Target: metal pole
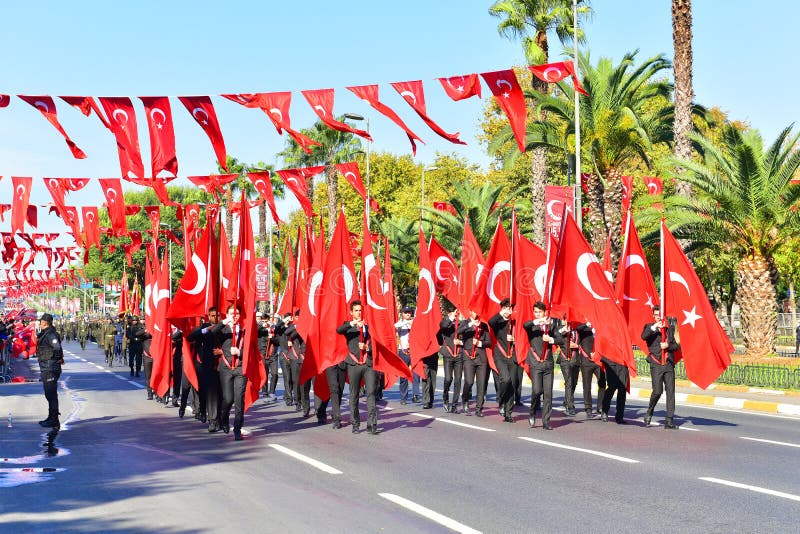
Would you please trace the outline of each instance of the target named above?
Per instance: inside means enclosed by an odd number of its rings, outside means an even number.
[[[582,190],[581,163],[580,144],[580,109],[579,94],[577,90],[574,90],[575,126],[575,156],[576,160],[575,169],[576,182],[575,191],[575,201],[576,205],[575,214],[576,221],[579,227],[582,228],[582,200],[581,196]],[[576,80],[579,80],[578,36],[578,19],[577,0],[573,0],[573,27],[574,33],[573,37],[574,45],[574,70]]]
[[[270,318],[274,314],[273,303],[273,223],[271,218],[269,218],[269,247],[268,258],[269,266],[268,270],[269,276],[268,290],[269,308]],[[320,236],[321,240],[322,236]]]
[[[370,227],[370,182],[370,163],[371,143],[367,140],[366,168],[366,194],[366,203],[367,225],[367,229],[371,228]],[[366,130],[369,135],[370,132],[369,120],[367,116],[366,121]]]

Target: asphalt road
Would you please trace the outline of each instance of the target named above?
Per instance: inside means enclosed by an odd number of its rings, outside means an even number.
[[[67,344],[67,362],[59,390],[63,428],[49,440],[36,423],[47,411],[39,383],[9,385],[0,388],[0,532],[220,532],[243,528],[260,532],[572,532],[795,532],[800,512],[800,418],[679,405],[675,416],[682,429],[668,432],[659,426],[643,427],[644,404],[629,400],[626,426],[564,415],[559,409],[562,395],[556,392],[553,431],[527,427],[527,408],[517,407],[515,424],[503,423],[492,400],[488,400],[485,419],[442,412],[440,397],[434,410],[398,403],[396,386],[380,404],[380,435],[352,434],[348,424],[338,431],[301,417],[284,404],[258,401],[246,415],[244,441],[234,443],[232,435],[211,434],[189,414],[180,420],[175,409],[146,400],[141,379],[131,379],[125,367],[104,368],[101,352],[92,344],[84,351],[75,343]],[[663,422],[663,403],[653,421]],[[13,414],[11,429],[6,422],[6,412]]]

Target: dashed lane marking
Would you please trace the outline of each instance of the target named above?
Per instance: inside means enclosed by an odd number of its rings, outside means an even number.
[[[421,418],[432,419],[441,422],[472,429],[477,430],[488,432],[496,432],[492,429],[478,426],[460,422],[451,419],[441,418],[425,414],[412,412],[409,414]]]
[[[520,439],[542,445],[554,447],[598,456],[626,463],[639,463],[639,461],[634,459],[629,458],[594,450],[576,447],[527,437],[521,436],[518,438]]]
[[[380,496],[413,512],[437,523],[456,532],[474,534],[481,534],[479,531],[426,507],[397,495],[389,493],[379,493]]]
[[[748,440],[753,441],[770,444],[785,446],[791,447],[800,448],[800,444],[796,444],[790,443],[771,440],[758,438],[748,437],[740,437],[740,439]]]
[[[727,486],[751,491],[787,499],[800,502],[800,495],[796,495],[761,487],[710,477],[699,477],[699,480],[705,481]]]
[[[324,472],[331,474],[342,474],[342,471],[312,458],[278,444],[269,444],[270,447],[282,453],[308,464]]]

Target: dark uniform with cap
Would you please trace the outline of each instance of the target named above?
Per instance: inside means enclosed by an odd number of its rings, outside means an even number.
[[[59,378],[62,372],[63,354],[60,337],[53,325],[53,318],[51,314],[46,313],[41,316],[40,323],[41,330],[37,334],[37,355],[45,397],[48,402],[48,417],[38,423],[44,427],[59,427],[59,407],[57,390]]]

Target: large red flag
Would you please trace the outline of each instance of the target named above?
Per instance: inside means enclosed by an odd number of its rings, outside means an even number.
[[[87,248],[93,245],[100,249],[101,243],[100,238],[98,220],[99,222],[98,208],[95,206],[82,206],[83,228],[84,234],[85,236],[84,243]]]
[[[13,194],[12,207],[11,228],[12,232],[17,233],[23,232],[28,210],[29,203],[32,184],[32,177],[18,177],[12,176],[12,182]]]
[[[488,319],[500,310],[499,305],[502,299],[511,297],[510,293],[511,285],[511,244],[499,218],[492,244],[488,253],[484,268],[480,273],[476,286],[469,305],[470,309],[478,313],[481,318]]]
[[[274,221],[277,226],[282,223],[277,212],[272,186],[270,171],[250,171],[246,174],[253,184],[259,194],[267,203]]]
[[[323,277],[323,270],[325,262],[325,245],[323,236],[313,239],[313,231],[309,226],[306,244],[307,255],[311,263],[303,277],[304,282],[300,285],[298,299],[300,307],[300,316],[297,321],[297,331],[307,344],[312,322],[318,320],[318,312],[320,308],[321,284]]]
[[[513,246],[513,258],[514,294],[513,301],[516,305],[513,313],[514,325],[514,337],[517,350],[517,359],[523,366],[530,346],[527,335],[523,327],[525,322],[533,319],[533,305],[538,301],[543,301],[547,274],[547,258],[545,252],[533,242],[522,236],[518,228],[512,234]]]
[[[526,127],[527,109],[523,93],[513,70],[508,70],[481,73],[497,102],[506,115],[517,142],[520,152],[525,152],[526,146]]]
[[[209,96],[184,96],[178,98],[207,135],[209,137],[220,167],[227,172],[227,153],[225,147],[224,141],[213,104]]]
[[[473,73],[467,75],[438,78],[448,96],[455,101],[466,99],[475,96],[481,99],[481,85],[477,74]]]
[[[354,128],[345,123],[335,119],[333,110],[334,102],[334,89],[321,89],[317,90],[306,90],[301,92],[321,121],[334,130],[351,133],[359,136],[370,141],[373,139],[367,131]]]
[[[451,134],[445,131],[427,115],[423,84],[421,80],[416,81],[396,82],[391,84],[392,86],[417,113],[424,122],[436,133],[443,138],[455,144],[467,144],[458,138],[459,134],[458,132]]]
[[[571,214],[567,214],[555,262],[551,293],[551,315],[566,314],[569,321],[590,322],[595,328],[595,348],[599,354],[621,365],[628,367],[631,378],[636,376],[636,365],[631,347],[631,341],[624,315],[616,302],[615,292],[591,248],[575,222]]]
[[[59,213],[62,213],[65,205],[65,199],[66,191],[63,186],[61,180],[57,178],[43,178],[46,187],[50,193],[55,205],[57,208]]]
[[[131,177],[144,178],[144,169],[140,150],[136,117],[131,100],[127,97],[99,97],[100,102],[109,120],[109,127],[116,139],[122,177],[126,179]]]
[[[297,298],[298,266],[297,257],[293,252],[287,236],[286,251],[286,256],[288,256],[288,269],[283,294],[278,307],[277,313],[282,316],[291,312],[293,314],[296,308]],[[298,231],[296,245],[299,256],[301,249],[302,229],[298,227]]]
[[[170,382],[173,372],[172,343],[169,323],[166,316],[170,305],[170,273],[168,261],[162,261],[160,267],[155,284],[151,290],[152,308],[152,338],[150,348],[150,354],[153,359],[153,367],[151,376],[150,385],[159,397],[163,397],[170,389]]]
[[[533,75],[543,81],[550,83],[555,83],[562,80],[568,76],[571,76],[575,90],[579,93],[589,96],[581,84],[576,75],[573,62],[569,59],[568,61],[546,64],[531,66],[529,68]]]
[[[457,305],[460,298],[459,291],[458,267],[450,254],[435,238],[431,238],[429,245],[429,259],[433,268],[432,272],[435,286],[437,292],[443,295],[453,304]]]
[[[145,276],[144,309],[144,318],[145,328],[147,332],[152,333],[153,318],[155,311],[153,304],[153,291],[156,286],[157,278],[160,271],[156,249],[158,248],[155,241],[145,246],[146,255]]]
[[[393,280],[390,249],[388,237],[384,236],[384,270],[382,282],[383,284],[384,294],[387,300],[387,306],[391,312],[390,317],[392,325],[396,324],[398,317],[398,309],[396,301]]]
[[[731,363],[730,356],[734,348],[728,336],[720,324],[705,291],[690,262],[662,220],[661,227],[662,262],[661,271],[663,309],[662,316],[676,317],[682,356],[688,378],[704,390],[719,377]],[[678,354],[676,361],[681,358]]]
[[[385,387],[389,389],[400,376],[404,377],[409,380],[413,378],[410,369],[397,354],[396,339],[396,332],[394,326],[393,297],[384,292],[382,277],[372,247],[372,239],[367,223],[367,216],[365,211],[363,226],[363,234],[361,255],[362,259],[362,274],[361,278],[364,314],[365,321],[369,326],[370,337],[372,342],[373,368],[377,371],[383,372],[385,376]],[[391,261],[387,254],[383,261]]]
[[[99,108],[94,98],[90,96],[60,96],[60,98],[72,106],[80,110],[83,115],[88,117],[93,110],[99,119],[105,127],[111,129],[110,125]]]
[[[622,213],[626,213],[630,208],[632,198],[633,190],[633,176],[621,176],[623,192],[621,210],[622,208]]]
[[[215,221],[208,219],[205,229],[187,263],[183,277],[179,283],[167,315],[169,319],[190,318],[202,316],[210,306],[215,305],[218,289],[212,287],[211,281],[220,279],[212,274],[219,269],[219,255],[214,231]]]
[[[223,174],[221,175],[189,176],[186,178],[200,189],[216,196],[224,191],[224,186],[236,179],[239,174]]]
[[[642,179],[646,186],[648,190],[648,194],[651,196],[656,196],[663,193],[663,180],[660,178],[652,176],[643,176]]]
[[[358,194],[366,201],[367,193],[358,166],[357,162],[337,163],[336,167]],[[380,206],[374,198],[370,198],[370,206],[372,211],[376,212],[380,211]]]
[[[617,271],[616,286],[616,298],[625,316],[628,325],[631,341],[646,353],[648,348],[641,338],[644,325],[653,321],[653,307],[658,304],[658,297],[651,272],[630,213],[628,212],[626,220],[625,237]]]
[[[100,178],[98,180],[105,196],[107,208],[112,227],[116,236],[124,235],[127,231],[127,227],[124,200],[120,179],[112,178]]]
[[[465,225],[462,241],[461,256],[461,263],[459,277],[459,301],[454,303],[458,306],[460,313],[466,317],[470,317],[470,302],[477,289],[477,285],[483,268],[485,259],[478,243],[472,231],[467,218]]]
[[[419,232],[419,282],[417,294],[416,313],[409,336],[409,347],[412,369],[420,376],[424,375],[422,359],[436,353],[439,349],[436,336],[442,320],[441,310],[436,298],[436,292],[432,274],[432,265],[421,226]]]
[[[55,103],[51,96],[32,96],[18,95],[20,98],[32,106],[38,109],[47,120],[64,138],[68,146],[72,153],[74,158],[79,159],[85,159],[87,156],[70,138],[58,120],[57,115],[57,111]]]
[[[278,170],[277,173],[296,197],[308,219],[310,219],[316,215],[313,211],[313,207],[307,196],[308,188],[308,180],[314,176],[324,171],[325,166],[317,166],[304,168]]]
[[[411,144],[413,154],[416,154],[416,140],[424,143],[405,123],[397,114],[394,110],[379,101],[379,87],[376,83],[375,85],[356,86],[346,87],[360,98],[366,101],[375,109],[391,120],[405,132]]]
[[[151,152],[152,172],[153,179],[163,170],[177,177],[178,167],[175,145],[174,125],[171,112],[171,108],[168,97],[139,97],[144,105],[149,132]]]

